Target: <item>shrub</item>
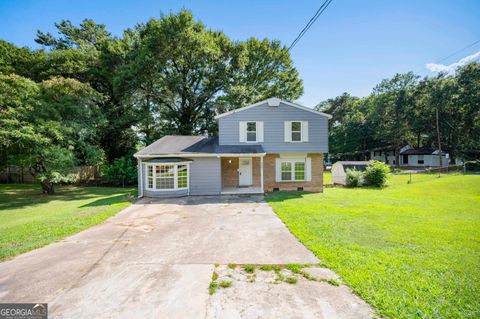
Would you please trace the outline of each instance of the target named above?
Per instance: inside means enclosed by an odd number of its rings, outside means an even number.
[[[382,162],[378,161],[372,161],[372,165],[368,165],[364,173],[365,184],[369,186],[379,187],[383,187],[386,185],[388,174],[390,171],[390,167]]]
[[[103,176],[108,182],[113,184],[122,186],[135,184],[137,181],[137,170],[131,158],[123,157],[115,160],[113,163],[102,166],[102,172]]]
[[[364,176],[363,172],[359,171],[354,168],[355,169],[347,169],[346,172],[346,186],[349,187],[358,187],[363,185],[364,183]]]

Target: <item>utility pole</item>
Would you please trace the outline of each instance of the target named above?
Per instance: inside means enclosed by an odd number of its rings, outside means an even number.
[[[437,136],[438,152],[440,168],[440,171],[442,171],[442,166],[443,168],[442,161],[442,154],[440,137],[439,118],[438,106],[436,109],[436,128]]]

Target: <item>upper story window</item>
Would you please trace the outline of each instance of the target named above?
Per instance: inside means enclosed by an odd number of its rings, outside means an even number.
[[[291,122],[291,140],[295,142],[299,142],[302,141],[302,122],[296,121],[295,122]]]
[[[257,140],[257,123],[255,122],[247,122],[246,125],[246,141],[249,142],[256,142]]]
[[[308,142],[308,121],[286,121],[284,122],[285,126],[285,130],[284,134],[285,138],[285,142]]]
[[[252,143],[258,143],[263,142],[263,121],[239,121],[239,142]]]

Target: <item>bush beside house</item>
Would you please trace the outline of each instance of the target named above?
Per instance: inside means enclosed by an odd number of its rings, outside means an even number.
[[[382,162],[378,161],[372,161],[372,165],[366,167],[365,171],[359,171],[355,169],[346,169],[346,186],[349,187],[371,186],[376,187],[385,187],[388,178],[388,174],[390,171],[390,167]]]

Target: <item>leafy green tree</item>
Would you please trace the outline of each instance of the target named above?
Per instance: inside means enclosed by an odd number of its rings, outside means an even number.
[[[119,74],[117,85],[118,90],[130,94],[129,100],[134,104],[139,116],[139,127],[146,142],[165,134],[180,134],[185,135],[216,131],[214,116],[216,112],[235,108],[273,96],[289,99],[294,99],[300,96],[303,91],[302,83],[286,49],[276,41],[250,39],[246,42],[234,43],[224,33],[210,30],[201,23],[194,20],[191,12],[183,10],[177,14],[166,15],[157,20],[152,19],[145,25],[137,26],[138,38],[133,49],[128,56],[127,62]]]
[[[414,107],[413,90],[417,83],[418,77],[411,72],[406,74],[397,74],[391,79],[386,79],[374,88],[373,92],[374,106],[371,110],[371,116],[376,127],[376,139],[381,142],[384,146],[391,145],[395,147],[395,157],[396,155],[395,165],[399,166],[399,155],[401,146],[407,143],[411,139],[409,127],[408,119]]]
[[[103,152],[97,145],[95,127],[99,117],[96,104],[99,95],[87,85],[73,79],[53,78],[38,84],[28,79],[13,74],[7,75],[0,75],[0,121],[2,128],[1,133],[0,152],[6,165],[17,165],[28,168],[30,172],[40,184],[44,193],[54,194],[54,184],[72,181],[72,173],[74,165],[83,164],[97,165],[102,159]]]
[[[11,74],[13,73],[37,81],[42,80],[41,73],[45,70],[46,54],[43,50],[33,51],[27,48],[19,48],[12,44],[2,40],[0,40],[0,73],[7,74]]]
[[[79,27],[74,26],[69,20],[63,20],[59,23],[55,23],[55,26],[58,30],[60,36],[56,37],[49,33],[45,33],[39,30],[37,32],[36,42],[44,46],[62,50],[76,47],[87,46],[93,46],[97,47],[100,46],[111,38],[111,34],[106,30],[106,26],[102,24],[98,24],[90,19],[85,19],[80,23]]]
[[[282,45],[279,41],[265,39],[261,41],[255,38],[251,38],[246,41],[237,43],[237,53],[238,67],[233,70],[232,79],[225,88],[225,94],[218,101],[219,106],[224,108],[219,111],[226,111],[234,109],[272,97],[277,97],[288,100],[294,100],[300,97],[303,93],[303,84],[296,69],[293,65],[290,55],[286,47]]]
[[[102,167],[102,173],[106,180],[116,185],[122,185],[122,187],[136,183],[137,179],[137,169],[131,157],[124,157],[117,159],[110,164],[107,164]]]
[[[138,138],[133,128],[137,120],[130,104],[125,103],[124,93],[114,89],[114,83],[118,68],[123,64],[132,44],[132,30],[127,30],[122,38],[113,38],[103,24],[98,24],[86,18],[78,27],[73,25],[70,21],[64,20],[60,23],[55,24],[60,34],[56,37],[49,33],[37,32],[37,42],[51,49],[48,56],[46,69],[43,73],[44,77],[57,76],[73,78],[88,84],[103,96],[98,102],[104,120],[98,126],[98,133],[101,145],[108,161],[112,161],[116,158],[134,153],[138,142]]]

